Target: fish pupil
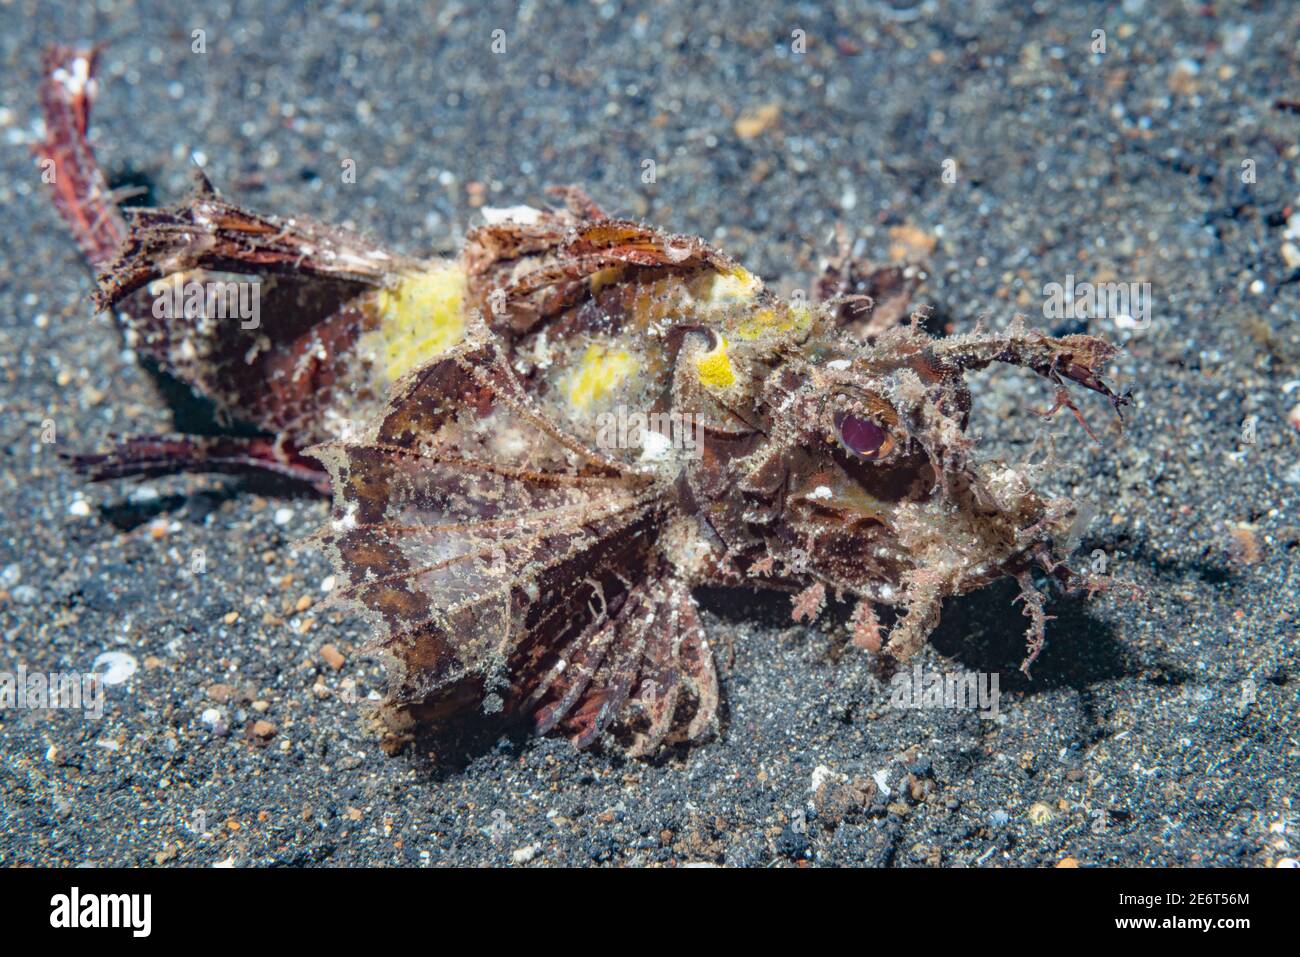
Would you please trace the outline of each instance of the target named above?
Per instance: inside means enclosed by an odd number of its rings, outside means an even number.
[[[887,439],[887,433],[873,421],[850,414],[845,414],[837,420],[837,426],[841,439],[847,448],[858,455],[867,458],[872,458],[878,455]]]

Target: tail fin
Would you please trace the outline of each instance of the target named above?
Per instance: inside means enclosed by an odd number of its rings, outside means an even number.
[[[40,98],[45,127],[45,141],[33,148],[41,160],[44,177],[54,186],[54,202],[90,264],[97,269],[113,257],[126,236],[126,227],[87,140],[90,111],[97,89],[95,71],[100,49],[56,45],[45,50]]]

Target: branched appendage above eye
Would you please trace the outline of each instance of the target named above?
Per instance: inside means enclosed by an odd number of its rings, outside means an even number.
[[[996,361],[1028,368],[1057,386],[1055,403],[1044,415],[1049,417],[1061,408],[1068,408],[1092,438],[1096,438],[1064,387],[1068,380],[1107,397],[1122,423],[1121,409],[1132,401],[1128,393],[1116,394],[1101,377],[1101,371],[1118,353],[1118,348],[1097,337],[1079,334],[1055,338],[1036,330],[1026,330],[1021,316],[1016,316],[1004,333],[988,333],[979,331],[934,342],[927,350],[936,362],[959,371],[982,369]]]

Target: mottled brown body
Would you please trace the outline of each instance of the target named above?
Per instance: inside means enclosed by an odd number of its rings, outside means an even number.
[[[748,272],[700,240],[608,218],[578,190],[563,191],[563,209],[506,211],[472,233],[456,263],[407,259],[325,226],[258,215],[222,200],[204,183],[190,202],[168,209],[131,211],[120,250],[101,277],[101,303],[118,307],[135,346],[268,437],[257,441],[146,437],[80,462],[95,478],[183,469],[273,468],[333,491],[331,519],[317,536],[339,572],[338,598],[368,613],[394,676],[388,712],[400,729],[472,708],[528,717],[540,733],[558,729],[585,746],[610,731],[635,755],[710,734],[717,724],[718,680],[691,589],[706,584],[792,591],[796,619],[816,617],[829,594],[855,600],[855,644],[902,659],[916,653],[937,623],[942,601],[1008,575],[1019,578],[1030,619],[1028,665],[1041,649],[1046,615],[1030,574],[1036,565],[1072,585],[1060,546],[1076,516],[1073,504],[1034,492],[1034,469],[981,459],[967,434],[970,399],[964,373],[998,362],[1029,368],[1057,386],[1057,404],[1078,413],[1065,391],[1069,381],[1123,403],[1099,377],[1114,349],[1092,336],[1053,338],[1014,322],[1004,330],[932,340],[916,322],[902,323],[912,280],[899,270],[871,271],[843,256],[828,269],[818,303],[781,301]],[[143,292],[166,278],[222,273],[273,281],[260,327],[156,319]],[[876,618],[881,605],[901,611],[887,636]],[[874,313],[864,291],[892,299]]]

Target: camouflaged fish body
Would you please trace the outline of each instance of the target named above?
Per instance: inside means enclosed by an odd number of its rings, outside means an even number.
[[[94,478],[178,470],[271,468],[331,490],[331,519],[317,536],[339,574],[336,597],[368,613],[394,676],[388,711],[400,729],[473,709],[529,718],[539,732],[561,731],[583,746],[609,732],[635,755],[709,735],[717,726],[719,694],[714,659],[690,590],[705,584],[791,591],[796,619],[816,617],[830,594],[855,600],[854,643],[902,659],[916,652],[937,624],[942,601],[1008,575],[1019,578],[1030,622],[1028,663],[1041,649],[1046,615],[1030,574],[1035,565],[1074,585],[1060,548],[1076,515],[1072,503],[1034,492],[1035,469],[980,459],[967,432],[970,400],[964,373],[998,362],[1030,368],[1056,386],[1057,405],[1078,412],[1064,389],[1071,381],[1123,403],[1098,376],[1114,349],[1091,336],[1050,337],[1013,322],[1005,331],[932,339],[917,324],[861,323],[863,290],[898,286],[898,274],[866,270],[845,257],[832,266],[818,302],[782,301],[747,270],[700,240],[605,216],[580,190],[564,190],[561,209],[506,211],[471,233],[456,260],[413,260],[310,220],[267,217],[227,203],[204,182],[194,197],[174,208],[127,211],[120,248],[101,276],[101,303],[117,308],[134,347],[268,437],[254,440],[147,437],[79,462]],[[257,328],[226,321],[160,319],[149,305],[164,283],[216,275],[256,278],[267,287]],[[897,611],[887,634],[876,612],[884,607]]]

